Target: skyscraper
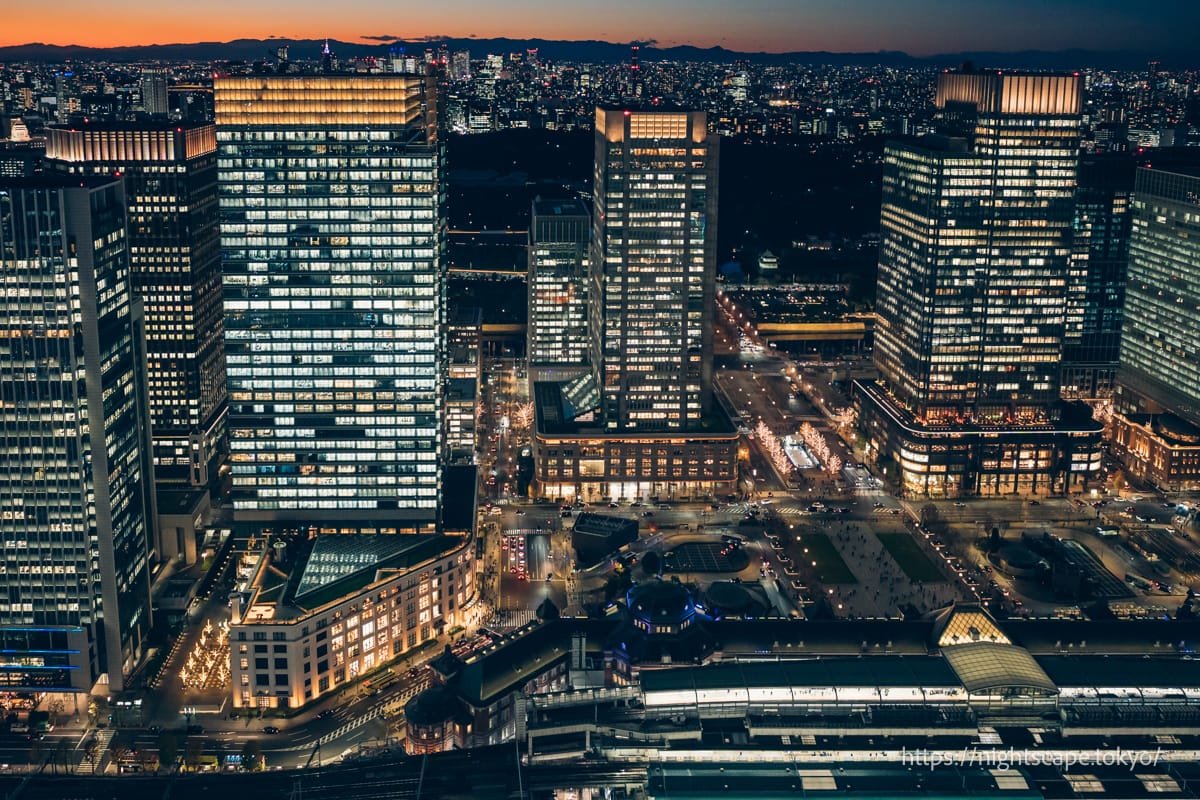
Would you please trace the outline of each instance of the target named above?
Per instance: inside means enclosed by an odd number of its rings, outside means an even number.
[[[1136,180],[1124,320],[1120,346],[1119,413],[1114,418],[1114,449],[1135,477],[1172,490],[1200,488],[1200,326],[1197,322],[1200,317],[1200,169],[1193,165],[1138,169]]]
[[[1077,75],[1029,75],[970,71],[939,74],[936,100],[945,134],[889,144],[885,151],[875,358],[881,381],[858,383],[865,422],[885,464],[896,460],[905,490],[923,493],[1062,490],[1099,467],[1098,430],[1083,409],[1059,404],[1059,379],[1082,99]]]
[[[1065,397],[1111,398],[1115,383],[1125,291],[1135,167],[1132,157],[1122,153],[1084,156],[1080,161],[1076,195],[1073,249],[1068,280],[1061,390]]]
[[[471,64],[469,51],[464,50],[462,51],[456,51],[451,55],[450,70],[450,76],[452,80],[469,80],[471,76]]]
[[[531,370],[566,370],[566,374],[584,372],[588,361],[588,250],[592,220],[587,207],[579,199],[551,200],[538,198],[533,201],[529,236],[528,313],[527,356]]]
[[[0,680],[5,691],[89,690],[105,672],[110,688],[118,691],[140,658],[151,623],[149,551],[154,521],[153,480],[144,382],[141,311],[131,287],[123,187],[118,179],[52,177],[19,179],[0,184],[0,422],[0,541],[4,541],[0,612]]]
[[[712,401],[712,324],[714,297],[718,138],[707,133],[705,112],[649,108],[596,109],[594,197],[588,264],[588,372],[567,381],[535,381],[533,387],[536,427],[532,449],[534,481],[538,492],[551,497],[581,497],[593,502],[604,499],[656,499],[724,495],[734,488],[737,476],[737,430]]]
[[[169,112],[169,104],[168,85],[169,71],[164,68],[144,68],[141,73],[140,85],[143,110],[150,117],[166,117]]]
[[[600,393],[606,429],[630,432],[696,429],[711,406],[712,387],[712,325],[716,249],[718,138],[707,133],[704,111],[601,109],[596,110],[593,225],[589,272],[589,354]]]
[[[129,215],[128,245],[133,285],[143,304],[146,321],[146,343],[156,479],[160,486],[209,488],[210,467],[216,467],[223,431],[226,397],[216,185],[216,139],[213,125],[178,126],[154,123],[91,124],[48,130],[45,156],[51,169],[75,175],[119,175],[124,179]]]
[[[425,529],[435,524],[439,506],[444,297],[444,154],[436,136],[435,103],[425,78],[411,75],[295,75],[225,76],[215,80],[231,452],[235,514],[238,519],[308,521],[333,529],[393,531]]]

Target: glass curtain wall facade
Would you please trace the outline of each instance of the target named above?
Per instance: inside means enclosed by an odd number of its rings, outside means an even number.
[[[699,428],[710,407],[712,390],[712,325],[716,235],[718,138],[707,134],[705,112],[597,108],[596,115],[593,227],[589,272],[589,349],[591,364],[600,388],[605,428],[611,431],[648,432]]]
[[[1125,405],[1152,411],[1166,410],[1194,425],[1200,425],[1200,176],[1145,168],[1137,171],[1123,331],[1120,352],[1122,390],[1134,396]]]
[[[119,175],[124,179],[129,218],[128,243],[134,286],[142,302],[146,321],[147,372],[154,443],[155,476],[160,485],[208,487],[220,460],[226,404],[226,386],[217,209],[215,128],[211,125],[147,124],[95,124],[72,128],[52,128],[47,132],[46,161],[53,170],[78,175]]]
[[[330,528],[380,531],[425,530],[436,524],[441,482],[441,402],[444,378],[444,152],[437,139],[432,85],[419,75],[334,75],[220,76],[215,81],[231,455],[235,517],[240,520],[304,520]]]
[[[1081,85],[1078,76],[964,72],[939,74],[936,100],[945,134],[889,144],[885,151],[875,358],[881,381],[863,389],[864,421],[900,465],[905,486],[918,492],[977,491],[985,481],[994,492],[1065,488],[1073,474],[1093,471],[1092,431],[1076,442],[1063,426],[1059,389],[1081,118]]]
[[[588,363],[587,321],[588,251],[592,215],[580,200],[545,200],[538,198],[533,202],[529,244],[529,294],[527,356],[531,367],[582,367]]]
[[[1087,155],[1080,162],[1076,195],[1073,250],[1070,269],[1061,386],[1062,396],[1070,398],[1111,398],[1113,393],[1118,363],[1131,227],[1135,164],[1128,154]]]
[[[150,439],[142,366],[145,362],[141,308],[132,291],[123,186],[119,180],[46,177],[0,184],[0,456],[0,541],[4,543],[0,611],[0,688],[11,690],[90,689],[105,672],[111,689],[119,691],[140,659],[151,622],[149,555],[155,518]]]

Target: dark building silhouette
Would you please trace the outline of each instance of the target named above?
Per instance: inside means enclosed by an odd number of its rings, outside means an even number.
[[[1081,159],[1075,196],[1074,240],[1068,285],[1066,324],[1061,375],[1061,389],[1064,397],[1075,398],[1112,397],[1118,361],[1132,216],[1133,189],[1136,165],[1131,155],[1115,153],[1108,155],[1086,155]]]
[[[0,181],[0,460],[0,541],[4,542],[4,569],[0,571],[0,678],[4,692],[89,691],[106,674],[108,691],[120,691],[144,653],[146,636],[151,627],[150,575],[155,503],[144,373],[144,319],[130,280],[125,197],[121,180],[112,178],[41,176]]]

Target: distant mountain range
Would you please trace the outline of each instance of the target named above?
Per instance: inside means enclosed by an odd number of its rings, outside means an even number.
[[[759,64],[803,63],[808,64],[910,66],[955,66],[969,60],[979,66],[1033,69],[1076,69],[1090,67],[1141,69],[1151,60],[1160,60],[1165,68],[1196,66],[1198,59],[1196,53],[1181,54],[1083,50],[995,52],[964,52],[917,58],[896,50],[867,53],[803,52],[778,53],[738,52],[719,47],[703,48],[688,45],[661,48],[651,42],[641,45],[642,61],[721,62],[746,61]],[[0,47],[0,62],[37,62],[58,63],[69,61],[152,62],[258,61],[279,46],[288,46],[293,60],[317,60],[325,40],[259,39],[240,39],[228,42],[207,42],[100,48],[71,45],[62,46],[37,43]],[[475,59],[490,53],[522,52],[536,47],[542,60],[599,63],[618,63],[630,59],[630,44],[591,40],[575,41],[532,39],[435,39],[401,42],[382,35],[366,42],[329,42],[338,57],[386,56],[393,47],[411,54],[423,54],[426,48],[446,45],[451,51],[467,49]]]

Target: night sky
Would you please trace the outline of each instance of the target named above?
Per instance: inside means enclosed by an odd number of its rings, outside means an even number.
[[[34,42],[105,46],[228,40],[240,38],[330,38],[355,42],[370,37],[413,39],[425,37],[493,37],[656,41],[661,46],[688,44],[774,52],[821,50],[852,52],[899,49],[918,56],[967,50],[1085,49],[1145,51],[1179,55],[1197,49],[1195,32],[1200,26],[1200,0],[796,0],[438,0],[195,0],[186,3],[163,0],[58,0],[52,3],[26,2],[19,12],[10,5],[0,26],[0,46]]]

